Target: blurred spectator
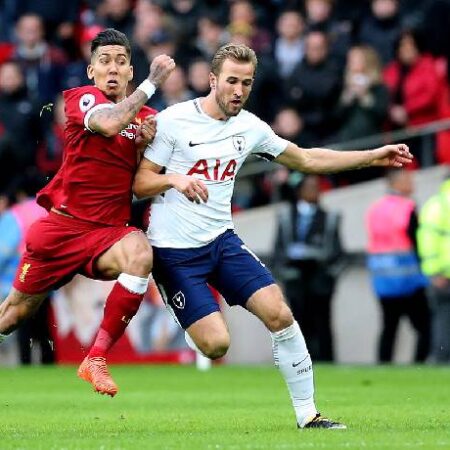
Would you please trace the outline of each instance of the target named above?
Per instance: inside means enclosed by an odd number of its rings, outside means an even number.
[[[333,121],[333,112],[336,106],[341,88],[341,76],[336,65],[329,57],[329,47],[327,35],[319,31],[307,33],[305,44],[305,56],[301,63],[296,67],[286,83],[288,103],[298,111],[304,122],[305,146],[314,147],[319,145],[330,137],[336,127]]]
[[[271,126],[278,135],[296,144],[303,148],[303,120],[295,109],[288,107],[283,107],[277,113]],[[296,201],[297,196],[296,192],[296,188],[302,176],[299,172],[293,171],[289,171],[286,167],[280,166],[271,175],[271,181],[273,185],[271,202],[286,201]]]
[[[422,34],[417,31],[407,30],[402,33],[397,44],[396,59],[387,66],[384,73],[384,79],[390,91],[391,102],[389,117],[393,125],[400,128],[404,127],[424,124],[436,120],[440,117],[441,96],[443,95],[441,79],[436,62],[433,57],[425,52]],[[434,162],[434,155],[426,154],[422,149],[422,142],[415,140],[409,143],[420,164],[427,166]]]
[[[251,2],[246,0],[235,0],[230,4],[229,23],[228,28],[231,35],[235,32],[232,30],[236,28],[241,29],[248,29],[249,38],[250,38],[249,46],[257,53],[265,52],[266,53],[271,50],[271,37],[268,31],[258,26],[255,8]]]
[[[422,262],[423,272],[430,278],[429,295],[432,317],[432,345],[431,354],[433,362],[444,363],[450,363],[450,212],[450,177],[448,176],[442,184],[438,193],[430,198],[424,205],[420,212],[419,218],[418,247]]]
[[[388,193],[383,197],[371,205],[366,216],[366,227],[368,235],[368,267],[371,274],[373,287],[382,311],[382,330],[379,341],[378,350],[379,362],[392,362],[394,344],[400,319],[404,316],[408,317],[417,334],[417,342],[414,362],[423,362],[428,357],[430,341],[430,319],[429,310],[425,293],[426,279],[421,272],[417,255],[417,245],[416,241],[417,223],[416,205],[411,198],[413,191],[412,172],[404,170],[392,170],[387,173]]]
[[[209,79],[210,70],[211,70],[209,62],[205,60],[201,59],[196,59],[189,65],[188,72],[188,80],[190,88],[193,93],[194,97],[201,97],[206,96],[209,92],[210,88]]]
[[[213,15],[200,17],[198,24],[198,30],[196,38],[193,45],[193,49],[197,54],[199,56],[209,61],[211,60],[218,48],[226,42],[224,30],[218,18]]]
[[[81,4],[81,0],[66,0],[57,2],[49,0],[16,0],[16,17],[32,13],[37,15],[42,19],[44,26],[46,39],[62,48],[70,55],[75,55],[76,50],[75,37],[76,26],[79,16]]]
[[[98,25],[93,25],[88,27],[83,28],[80,37],[80,41],[81,59],[73,62],[67,65],[63,79],[63,89],[69,89],[85,85],[90,85],[92,83],[87,76],[87,67],[90,63],[91,55],[91,43],[98,33],[104,29]],[[148,64],[147,69],[148,71]]]
[[[97,20],[104,28],[113,28],[123,33],[128,36],[132,36],[134,24],[133,5],[131,0],[102,0],[99,4],[96,10]]]
[[[134,87],[138,85],[147,77],[149,68],[148,50],[150,45],[151,38],[164,32],[167,20],[165,15],[161,7],[147,0],[140,0],[136,3],[135,14],[136,19],[133,31],[133,38],[131,42],[132,48],[132,63],[134,71],[133,82]]]
[[[273,53],[279,75],[283,79],[288,78],[291,74],[296,65],[302,61],[304,54],[304,20],[302,16],[298,11],[292,10],[287,10],[281,14],[277,21],[276,25],[278,36],[275,40]]]
[[[358,38],[361,43],[373,47],[381,58],[383,65],[387,64],[395,58],[395,45],[400,35],[402,27],[401,19],[399,11],[399,0],[371,0],[371,11],[369,15],[364,18],[361,23]]]
[[[198,20],[201,15],[201,2],[194,0],[167,0],[168,5],[166,9],[168,13],[172,18],[174,22],[177,41],[181,43],[187,41],[196,34]]]
[[[344,86],[337,106],[336,115],[340,122],[337,138],[339,143],[380,133],[382,129],[388,109],[389,101],[389,93],[382,80],[381,64],[377,54],[372,48],[365,46],[355,46],[348,52],[347,63],[344,76]]]
[[[286,107],[280,110],[276,115],[274,121],[272,125],[273,130],[280,136],[296,144],[301,147],[303,146],[302,141],[303,120],[296,110],[292,108]]]
[[[352,40],[352,24],[350,20],[345,20],[337,21],[333,16],[334,0],[305,0],[306,23],[308,31],[321,31],[328,36],[330,49],[330,54],[340,66],[344,65],[347,52],[350,47]]]
[[[40,136],[38,108],[35,102],[31,100],[28,94],[23,74],[18,63],[11,61],[0,66],[0,191],[6,187],[18,173],[20,173],[28,167],[33,166],[35,162],[37,143]]]
[[[320,178],[315,175],[306,175],[298,185],[296,198],[289,208],[281,213],[278,219],[278,235],[276,240],[273,260],[279,275],[284,282],[286,294],[294,316],[302,328],[311,356],[320,361],[332,361],[334,357],[333,352],[333,345],[331,309],[331,302],[338,274],[343,268],[343,254],[339,232],[340,217],[334,212],[325,211],[320,205]]]
[[[382,132],[389,106],[389,93],[382,81],[381,64],[377,54],[372,48],[365,46],[355,46],[348,52],[347,63],[344,76],[344,86],[335,112],[335,116],[338,123],[338,131],[332,142],[344,142],[377,134]],[[331,177],[337,185],[366,181],[382,175],[382,170],[378,168],[368,168],[368,170],[334,174]]]
[[[48,124],[44,133],[43,140],[38,147],[36,159],[36,165],[40,172],[48,177],[53,177],[56,173],[61,165],[63,160],[64,130],[66,119],[64,101],[62,95],[59,95],[54,106],[53,106],[50,123]],[[47,112],[43,112],[43,116],[47,116]]]
[[[13,53],[12,58],[20,64],[25,75],[26,84],[30,95],[42,104],[53,102],[55,97],[62,89],[62,84],[64,72],[64,67],[67,61],[66,57],[61,50],[47,42],[44,37],[44,29],[42,20],[38,15],[32,14],[25,14],[19,18],[16,27],[16,32],[17,44]]]
[[[193,92],[189,90],[187,83],[186,76],[182,68],[176,67],[165,82],[162,85],[160,89],[160,95],[155,97],[155,99],[152,98],[151,104],[156,110],[160,111],[168,107],[194,98]]]
[[[5,299],[11,287],[20,258],[24,250],[25,236],[33,222],[47,215],[47,212],[36,203],[34,197],[36,193],[44,184],[43,177],[34,172],[29,171],[20,176],[11,188],[15,198],[15,204],[0,216],[0,302]],[[20,358],[21,364],[31,364],[32,344],[38,341],[41,353],[41,363],[48,364],[54,362],[54,357],[49,326],[49,299],[46,299],[36,315],[22,325],[18,331]]]

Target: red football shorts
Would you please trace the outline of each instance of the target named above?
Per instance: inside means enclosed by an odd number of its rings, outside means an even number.
[[[15,289],[27,294],[37,294],[57,289],[67,283],[78,273],[94,279],[106,279],[96,269],[96,261],[103,253],[129,233],[141,231],[134,227],[122,226],[109,226],[101,224],[92,223],[50,212],[48,216],[37,221],[29,229],[26,240],[26,250],[21,260],[13,285]]]

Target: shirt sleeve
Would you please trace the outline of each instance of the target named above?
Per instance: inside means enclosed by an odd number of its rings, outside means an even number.
[[[150,161],[160,166],[167,167],[175,147],[175,140],[173,136],[173,131],[177,125],[170,119],[166,113],[160,113],[156,115],[157,129],[155,137],[152,143],[145,149],[144,157]]]
[[[93,86],[88,86],[86,87],[71,89],[64,92],[65,109],[67,120],[77,125],[82,126],[90,131],[88,124],[90,116],[97,110],[105,108],[111,108],[114,106],[104,95],[99,89]]]
[[[268,124],[257,118],[257,122],[256,124],[259,136],[259,139],[252,151],[252,153],[258,156],[268,160],[272,160],[281,154],[285,150],[289,143],[289,141],[282,138],[277,135],[271,128]]]

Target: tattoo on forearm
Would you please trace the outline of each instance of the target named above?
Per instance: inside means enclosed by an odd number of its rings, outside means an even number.
[[[144,105],[148,99],[146,94],[137,88],[130,96],[115,105],[111,108],[107,108],[101,109],[93,114],[92,119],[94,119],[94,128],[101,128],[101,126],[97,127],[96,125],[101,123],[104,120],[113,121],[117,122],[121,130],[127,127],[131,121],[135,118],[137,114]]]

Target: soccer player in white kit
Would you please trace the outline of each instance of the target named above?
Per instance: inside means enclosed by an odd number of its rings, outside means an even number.
[[[231,213],[231,200],[236,174],[248,155],[252,153],[305,173],[326,173],[369,166],[384,166],[401,167],[413,158],[405,144],[389,145],[374,150],[343,152],[324,149],[303,149],[277,136],[267,124],[243,108],[251,90],[257,63],[255,52],[244,45],[229,44],[220,48],[213,58],[210,77],[211,90],[208,96],[171,106],[157,115],[157,132],[153,142],[146,151],[135,178],[134,191],[138,197],[156,196],[152,208],[148,235],[154,251],[154,278],[166,303],[199,351],[212,359],[223,357],[231,343],[227,326],[209,287],[215,287],[230,305],[241,305],[259,318],[271,333],[275,363],[279,368],[288,386],[299,428],[342,429],[346,426],[320,415],[315,407],[312,363],[301,331],[270,272],[244,244],[234,231]]]

